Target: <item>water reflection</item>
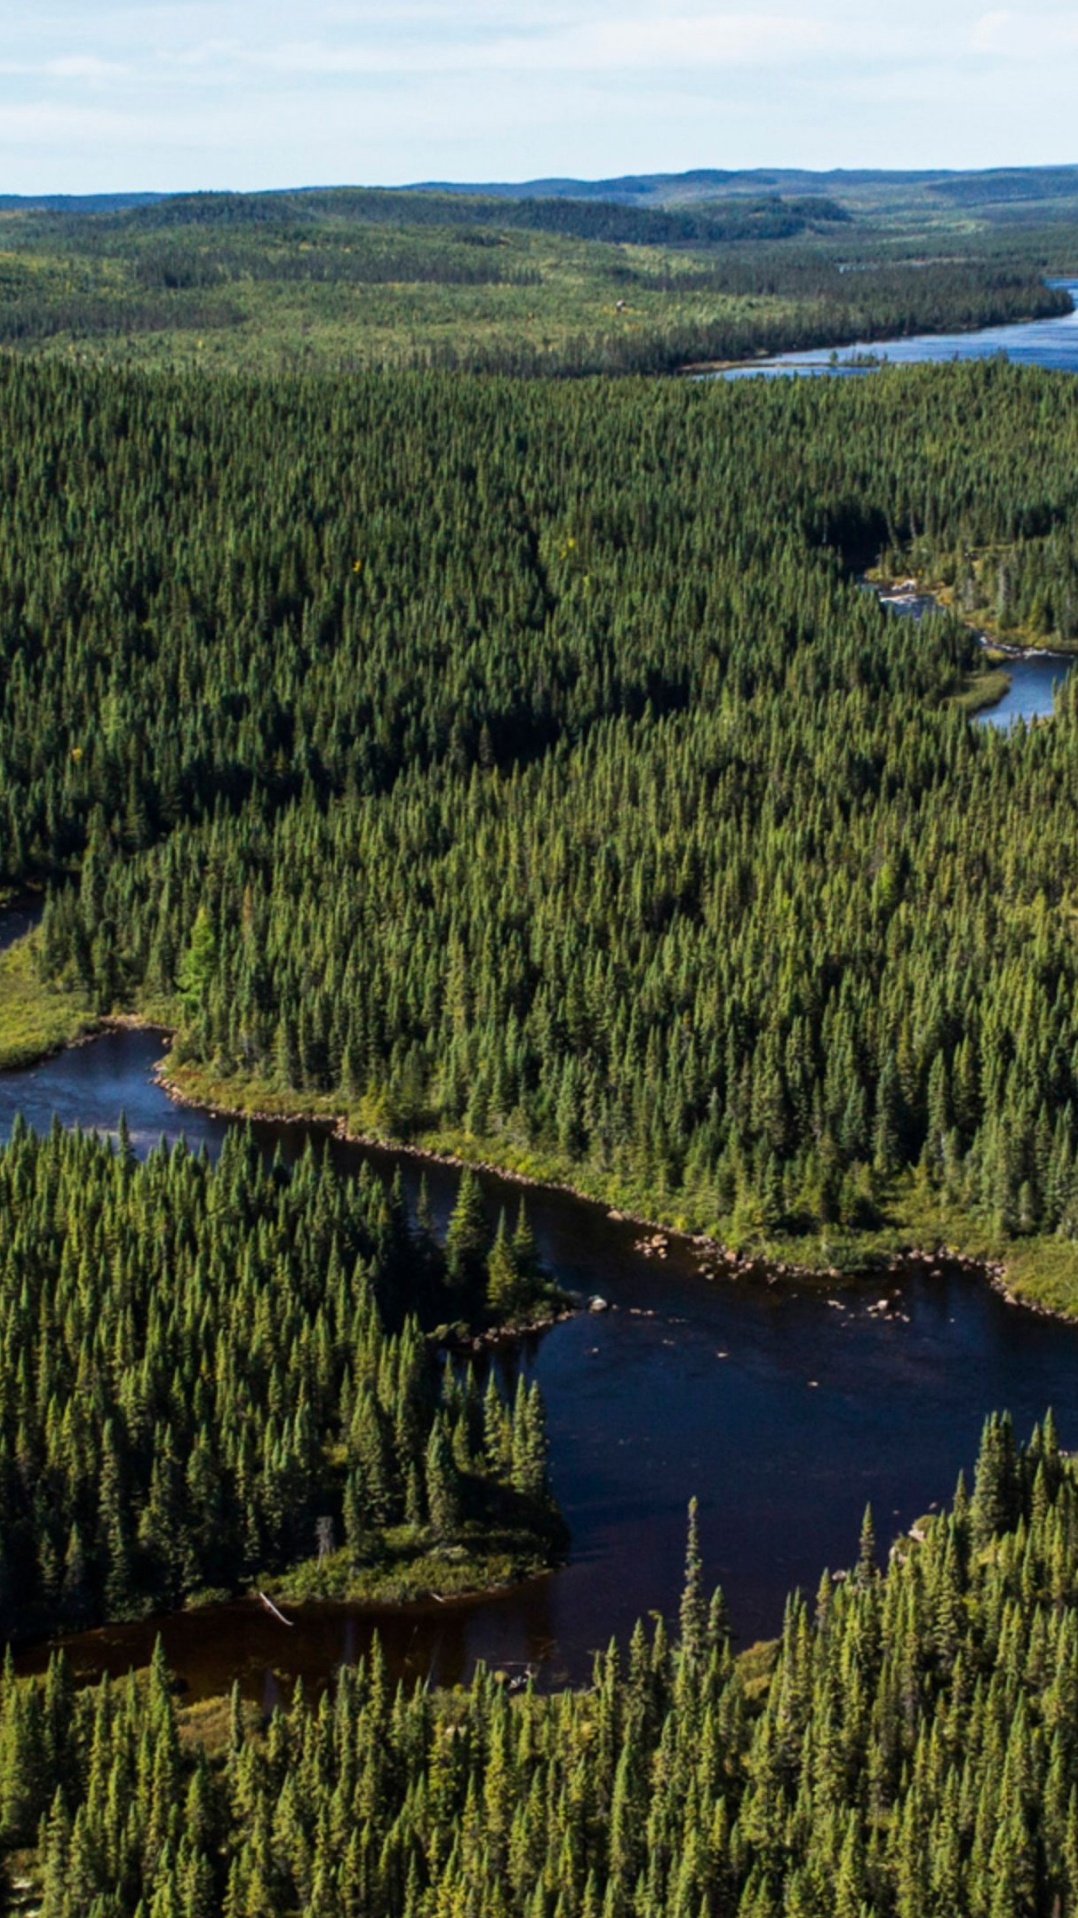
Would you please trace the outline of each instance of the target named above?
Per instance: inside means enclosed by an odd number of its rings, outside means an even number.
[[[39,898],[24,896],[12,901],[0,911],[0,953],[31,930],[40,920],[44,902]]]
[[[1053,1404],[1065,1444],[1078,1445],[1078,1331],[1009,1307],[984,1284],[958,1268],[918,1266],[912,1272],[823,1292],[795,1284],[703,1279],[691,1244],[673,1242],[665,1262],[642,1256],[635,1227],[565,1193],[533,1189],[527,1200],[542,1255],[566,1285],[608,1296],[616,1310],[577,1317],[523,1346],[515,1360],[539,1380],[548,1410],[553,1481],[574,1538],[569,1564],[544,1580],[489,1599],[373,1613],[306,1607],[290,1631],[247,1601],[172,1618],[162,1626],[169,1656],[195,1696],[217,1691],[236,1674],[253,1698],[291,1672],[314,1682],[378,1627],[397,1670],[453,1682],[466,1677],[478,1655],[513,1672],[540,1663],[548,1677],[586,1678],[593,1652],[654,1608],[674,1614],[681,1586],[686,1502],[699,1495],[708,1579],[723,1582],[742,1641],[777,1629],[785,1594],[795,1583],[814,1590],[821,1568],[850,1562],[865,1502],[871,1500],[884,1539],[951,1494],[959,1468],[971,1465],[985,1412],[1006,1405],[1025,1430]],[[140,1153],[164,1136],[217,1150],[228,1122],[174,1107],[150,1076],[164,1040],[153,1033],[117,1031],[25,1072],[0,1075],[0,1136],[20,1109],[39,1128],[53,1115],[114,1131],[123,1110]],[[120,1668],[147,1655],[156,1625],[93,1633],[72,1648],[80,1669]],[[343,1177],[367,1158],[388,1175],[399,1163],[413,1204],[423,1166],[415,1158],[333,1142],[329,1149]],[[426,1174],[435,1216],[444,1224],[457,1188],[453,1169],[429,1164]],[[310,1127],[256,1127],[265,1150],[303,1151]],[[482,1185],[490,1213],[516,1206],[520,1189],[486,1174]]]
[[[483,1603],[455,1602],[374,1609],[364,1613],[337,1604],[283,1609],[292,1625],[282,1626],[254,1599],[245,1599],[126,1626],[107,1627],[63,1641],[75,1678],[91,1682],[103,1673],[118,1677],[150,1660],[158,1635],[189,1700],[221,1695],[238,1680],[245,1695],[267,1710],[288,1699],[296,1679],[317,1692],[340,1666],[368,1655],[375,1630],[392,1673],[410,1683],[420,1679],[448,1686],[467,1683],[479,1658],[517,1683],[541,1672],[546,1684],[563,1682],[574,1674],[560,1660],[549,1612],[549,1577]],[[44,1670],[52,1648],[39,1644],[19,1656],[22,1671]]]
[[[1007,731],[1020,722],[1053,717],[1056,688],[1062,684],[1074,666],[1074,656],[1046,652],[1005,659],[1003,666],[1010,680],[1010,685],[1002,700],[973,716],[978,723]]]

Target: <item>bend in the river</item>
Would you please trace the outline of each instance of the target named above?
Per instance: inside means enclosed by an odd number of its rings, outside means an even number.
[[[540,1666],[548,1679],[585,1677],[592,1652],[652,1609],[673,1613],[681,1587],[687,1500],[699,1496],[707,1577],[724,1585],[741,1642],[777,1629],[786,1592],[853,1558],[863,1506],[870,1500],[884,1538],[951,1494],[958,1470],[971,1464],[985,1413],[1008,1406],[1021,1432],[1054,1406],[1064,1446],[1078,1446],[1078,1329],[1013,1307],[964,1268],[913,1264],[889,1278],[822,1290],[792,1283],[703,1279],[689,1243],[672,1238],[662,1261],[638,1250],[638,1228],[569,1193],[535,1187],[527,1198],[542,1257],[563,1284],[610,1298],[613,1312],[575,1317],[493,1361],[537,1376],[547,1402],[554,1487],[573,1532],[571,1559],[560,1571],[507,1593],[450,1604],[366,1611],[306,1606],[289,1631],[248,1600],[66,1640],[75,1671],[88,1676],[145,1662],[160,1630],[171,1663],[194,1697],[219,1693],[237,1676],[248,1694],[269,1703],[293,1676],[322,1682],[339,1662],[359,1655],[377,1627],[395,1670],[451,1682],[467,1678],[477,1657],[514,1671]],[[136,1151],[183,1136],[216,1152],[229,1121],[173,1105],[152,1074],[163,1040],[149,1031],[116,1030],[27,1070],[0,1075],[0,1137],[19,1110],[38,1128],[52,1119],[112,1132],[124,1112]],[[971,334],[925,336],[874,346],[892,364],[1006,353],[1018,362],[1078,372],[1078,311],[1066,317]],[[367,1158],[388,1176],[398,1164],[413,1203],[424,1170],[436,1216],[444,1223],[453,1204],[457,1174],[445,1165],[333,1140],[327,1146],[343,1177]],[[982,718],[991,725],[1051,712],[1051,685],[1073,662],[1045,655],[1008,664],[1012,691]],[[834,359],[799,353],[726,375],[856,372],[854,346]],[[298,1154],[320,1127],[264,1123],[253,1128],[267,1150]],[[515,1206],[520,1190],[485,1172],[481,1180],[488,1207]],[[0,913],[0,947],[25,931],[34,903]],[[44,1664],[46,1646],[23,1655],[27,1668]]]
[[[538,1664],[549,1678],[587,1676],[592,1651],[652,1609],[675,1611],[681,1583],[687,1501],[699,1496],[708,1579],[723,1582],[741,1642],[777,1629],[786,1592],[794,1585],[815,1587],[821,1568],[852,1561],[863,1505],[871,1500],[881,1535],[891,1536],[951,1493],[959,1468],[971,1465],[985,1412],[1007,1405],[1023,1430],[1054,1405],[1064,1445],[1078,1443],[1078,1329],[1014,1308],[963,1268],[913,1265],[889,1278],[822,1290],[772,1277],[772,1283],[703,1279],[691,1243],[671,1239],[665,1260],[642,1254],[637,1227],[565,1192],[534,1188],[527,1199],[544,1260],[564,1284],[610,1298],[615,1311],[576,1317],[494,1360],[538,1377],[547,1404],[554,1487],[573,1531],[571,1558],[562,1570],[508,1593],[459,1603],[370,1612],[306,1607],[289,1632],[249,1601],[184,1613],[144,1626],[109,1628],[67,1642],[77,1671],[124,1670],[147,1657],[159,1628],[170,1660],[195,1697],[218,1692],[236,1676],[260,1700],[295,1673],[316,1681],[363,1648],[376,1625],[397,1669],[450,1682],[467,1677],[477,1656],[514,1671]],[[117,1030],[27,1070],[0,1076],[0,1135],[19,1111],[38,1128],[52,1120],[112,1131],[125,1113],[135,1150],[145,1153],[163,1136],[218,1150],[229,1121],[174,1106],[151,1075],[163,1041],[153,1032]],[[457,1174],[444,1165],[328,1139],[334,1164],[346,1178],[366,1159],[388,1175],[398,1164],[413,1201],[424,1170],[436,1216],[443,1223],[453,1203]],[[265,1150],[299,1154],[318,1127],[262,1124],[254,1129]],[[484,1173],[483,1190],[491,1211],[517,1201],[520,1190]]]
[[[1010,684],[999,699],[970,715],[973,722],[1006,731],[1018,723],[1053,717],[1056,687],[1066,679],[1076,661],[1075,653],[1061,653],[1047,649],[1024,650],[1008,655],[1002,663]],[[929,612],[944,609],[941,601],[929,591],[910,581],[898,589],[867,579],[861,583],[877,595],[882,603],[897,616],[920,620]]]

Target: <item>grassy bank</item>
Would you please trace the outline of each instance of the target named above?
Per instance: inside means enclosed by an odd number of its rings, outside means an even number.
[[[443,1599],[491,1592],[547,1571],[566,1547],[567,1535],[559,1520],[545,1530],[520,1524],[500,1526],[469,1525],[451,1542],[440,1541],[426,1528],[402,1525],[371,1537],[369,1549],[357,1559],[343,1547],[321,1559],[311,1558],[259,1582],[259,1588],[281,1605],[328,1601],[375,1605],[397,1605],[432,1598]]]
[[[881,1222],[871,1230],[829,1224],[807,1234],[774,1233],[737,1217],[718,1217],[686,1192],[660,1193],[643,1182],[571,1160],[551,1148],[518,1145],[505,1138],[476,1138],[461,1130],[430,1127],[404,1140],[376,1124],[368,1108],[343,1109],[339,1094],[286,1093],[265,1078],[215,1077],[211,1069],[190,1063],[168,1066],[162,1080],[181,1101],[242,1117],[307,1118],[333,1123],[352,1138],[491,1169],[523,1182],[564,1188],[633,1218],[678,1233],[702,1235],[750,1260],[797,1265],[827,1280],[887,1267],[916,1251],[944,1249],[989,1268],[1006,1292],[1031,1307],[1078,1319],[1078,1244],[1051,1235],[1012,1239],[941,1194],[919,1173],[900,1174],[881,1197]]]
[[[1011,686],[1010,675],[996,666],[988,670],[970,674],[966,678],[961,689],[951,697],[950,703],[958,707],[970,716],[989,709],[999,704]]]
[[[82,1037],[93,1025],[93,1014],[84,996],[69,987],[45,983],[39,976],[34,961],[34,934],[30,934],[0,954],[0,1070],[24,1066]]]
[[[323,1602],[380,1607],[490,1595],[548,1572],[563,1559],[569,1544],[569,1531],[554,1507],[524,1509],[524,1501],[516,1500],[516,1507],[489,1522],[474,1520],[461,1526],[450,1538],[440,1538],[430,1526],[403,1524],[370,1534],[359,1554],[343,1546],[321,1558],[310,1557],[277,1572],[260,1572],[246,1590],[256,1590],[283,1607]],[[30,1643],[73,1630],[71,1620],[38,1612],[14,1634],[14,1641]],[[194,1590],[183,1601],[183,1610],[198,1612],[242,1596],[241,1589],[223,1586]],[[91,1620],[88,1629],[137,1623],[154,1614],[153,1602],[144,1599],[119,1610],[105,1619]]]
[[[505,1136],[477,1138],[461,1129],[430,1127],[401,1138],[368,1101],[346,1106],[338,1093],[300,1092],[258,1075],[225,1077],[199,1062],[168,1063],[162,1081],[180,1101],[239,1117],[319,1120],[354,1138],[491,1169],[522,1182],[568,1189],[605,1206],[667,1230],[703,1235],[748,1257],[810,1268],[829,1278],[886,1265],[916,1249],[947,1247],[967,1258],[1004,1269],[1006,1290],[1031,1306],[1078,1319],[1078,1244],[1052,1236],[1011,1239],[935,1191],[925,1180],[908,1173],[893,1181],[881,1202],[882,1223],[870,1231],[831,1224],[809,1234],[769,1233],[755,1221],[715,1215],[701,1198],[681,1190],[663,1192],[642,1179],[568,1159],[553,1147],[516,1142]],[[24,1065],[85,1035],[95,1023],[91,1008],[77,992],[44,984],[35,972],[32,935],[0,954],[0,1068]],[[367,1567],[353,1596],[384,1596],[382,1586],[417,1596],[444,1567],[441,1561],[428,1568],[410,1549],[397,1567]],[[156,999],[138,1008],[148,1024],[175,1025],[176,1007]],[[504,1567],[491,1565],[491,1582],[504,1582]]]

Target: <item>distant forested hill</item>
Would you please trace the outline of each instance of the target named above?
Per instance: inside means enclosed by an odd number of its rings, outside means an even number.
[[[692,361],[1003,322],[1066,310],[1066,296],[1043,285],[1045,272],[1076,265],[1065,197],[1007,201],[1005,233],[986,206],[933,194],[959,181],[836,176],[828,187],[813,176],[691,176],[671,181],[551,184],[551,192],[339,187],[256,194],[229,192],[0,203],[0,350],[167,369],[285,374],[316,368],[338,372],[370,367],[443,367],[518,374],[665,372]]]

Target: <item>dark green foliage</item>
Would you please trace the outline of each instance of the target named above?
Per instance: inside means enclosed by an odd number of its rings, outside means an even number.
[[[463,1910],[482,1918],[600,1918],[735,1918],[1074,1918],[1078,1896],[1078,1488],[1048,1425],[1014,1461],[1017,1501],[1007,1525],[974,1541],[964,1502],[929,1524],[922,1544],[900,1541],[883,1575],[824,1581],[814,1623],[799,1596],[791,1600],[770,1679],[734,1665],[719,1606],[703,1615],[692,1540],[682,1641],[671,1649],[662,1626],[598,1657],[590,1690],[510,1697],[481,1667],[467,1692],[392,1691],[377,1647],[369,1664],[345,1669],[319,1704],[303,1697],[255,1730],[234,1697],[227,1746],[215,1764],[182,1740],[161,1657],[142,1678],[75,1694],[59,1659],[44,1684],[6,1676],[0,1689],[0,1836],[34,1850],[18,1867],[42,1893],[42,1918],[83,1918],[83,1913],[258,1914],[260,1918],[433,1918]]]
[[[457,1304],[440,1251],[413,1243],[401,1197],[369,1175],[343,1180],[309,1150],[294,1171],[266,1167],[250,1140],[230,1133],[216,1167],[182,1148],[155,1151],[144,1164],[94,1138],[54,1131],[42,1141],[20,1128],[0,1157],[0,1529],[5,1557],[0,1606],[5,1631],[59,1622],[78,1625],[177,1603],[198,1587],[230,1587],[314,1553],[321,1518],[359,1561],[384,1527],[409,1521],[448,1537],[466,1521],[531,1522],[549,1510],[541,1406],[529,1391],[511,1408],[488,1388],[500,1445],[483,1448],[483,1405],[472,1373],[440,1364],[413,1314],[444,1318]]]
[[[976,655],[972,637],[952,618],[897,622],[845,577],[846,564],[887,552],[938,570],[1003,543],[1023,595],[1074,579],[1078,392],[1064,380],[983,365],[924,369],[833,387],[538,386],[408,377],[247,388],[3,368],[8,490],[0,498],[0,869],[12,880],[82,865],[79,887],[58,886],[42,928],[43,967],[81,982],[101,1010],[148,997],[177,1003],[185,1024],[176,1059],[341,1103],[371,1128],[404,1136],[447,1127],[556,1161],[748,1235],[790,1222],[872,1226],[903,1167],[1003,1232],[1077,1229],[1078,1058],[1072,1014],[1078,971],[1070,914],[1078,879],[1072,697],[1051,725],[1008,739],[974,727],[944,702]],[[487,1274],[462,1247],[453,1276],[477,1297]]]
[[[446,1279],[449,1286],[464,1294],[474,1293],[482,1288],[484,1267],[489,1241],[478,1180],[471,1167],[464,1169],[459,1184],[457,1199],[449,1221],[446,1240]]]
[[[697,245],[787,239],[813,228],[845,223],[850,217],[835,201],[819,196],[788,200],[776,194],[713,200],[687,210],[635,207],[612,200],[541,197],[490,200],[410,194],[403,200],[397,193],[350,195],[350,211],[368,218],[386,218],[395,223],[412,216],[449,225],[453,220],[568,235],[583,239],[641,246]]]

